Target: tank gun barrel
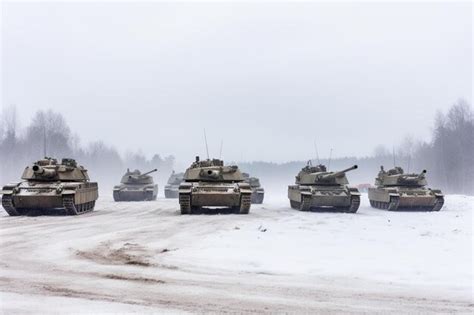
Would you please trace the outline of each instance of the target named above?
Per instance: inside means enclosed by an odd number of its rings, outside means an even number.
[[[426,169],[422,171],[417,177],[419,179],[423,179],[424,178],[426,173],[427,173],[427,170]]]
[[[157,168],[154,169],[143,174],[141,174],[141,176],[145,176],[149,174],[157,171]]]
[[[329,174],[323,175],[322,174],[321,179],[329,179],[343,176],[346,172],[359,168],[358,167],[357,165],[354,165],[346,169],[336,172]]]
[[[56,176],[57,173],[56,170],[52,169],[46,169],[38,165],[34,165],[32,168],[33,171],[35,175],[46,177],[52,177]]]

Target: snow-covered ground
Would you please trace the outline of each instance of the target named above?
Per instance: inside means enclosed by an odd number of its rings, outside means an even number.
[[[114,203],[109,196],[102,196],[93,213],[75,217],[60,216],[8,217],[2,210],[0,220],[0,311],[5,314],[20,313],[98,313],[102,312],[139,313],[253,312],[326,313],[470,313],[474,311],[472,284],[472,233],[474,197],[448,196],[441,212],[390,212],[369,208],[366,195],[357,214],[301,212],[290,209],[285,198],[269,200],[264,205],[253,206],[249,216],[228,214],[180,216],[176,200],[160,199],[156,202]]]

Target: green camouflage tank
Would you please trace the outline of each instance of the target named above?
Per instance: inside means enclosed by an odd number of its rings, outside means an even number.
[[[2,206],[10,216],[24,215],[30,211],[41,212],[49,210],[65,210],[68,215],[77,215],[92,211],[98,198],[98,186],[96,182],[90,182],[87,171],[83,166],[79,166],[74,159],[64,158],[59,164],[57,159],[47,157],[25,168],[22,177],[23,181],[5,185],[0,193],[3,194],[2,199]]]

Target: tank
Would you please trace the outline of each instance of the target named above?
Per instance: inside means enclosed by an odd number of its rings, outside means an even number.
[[[95,182],[90,182],[87,171],[83,166],[79,166],[74,159],[64,158],[59,164],[57,159],[47,157],[34,163],[33,165],[26,167],[21,177],[23,181],[6,185],[1,191],[2,197],[2,206],[10,216],[17,216],[26,214],[31,211],[65,210],[68,215],[80,215],[94,210],[95,202],[98,198],[98,184]]]
[[[265,193],[264,189],[261,185],[259,179],[255,177],[249,177],[251,176],[247,173],[242,173],[244,178],[244,181],[250,185],[252,192],[251,199],[251,203],[254,204],[262,204],[264,199],[264,193]]]
[[[348,168],[337,172],[328,172],[325,165],[312,166],[310,160],[306,167],[302,168],[296,177],[295,185],[288,186],[288,197],[292,208],[303,211],[308,211],[312,209],[327,211],[333,211],[353,213],[357,212],[360,202],[360,194],[357,188],[348,186],[348,181],[345,173],[351,170],[357,169],[357,165]]]
[[[113,191],[113,197],[115,201],[149,201],[156,200],[158,192],[158,185],[154,184],[153,177],[148,174],[150,174],[157,171],[157,168],[142,174],[139,170],[130,171],[128,168],[127,171],[123,176],[119,185],[114,186]]]
[[[400,210],[411,210],[440,211],[444,203],[444,196],[440,190],[427,188],[426,169],[419,173],[405,174],[401,167],[396,167],[387,171],[382,167],[375,180],[375,187],[368,188],[368,195],[371,206],[378,209],[384,209],[393,211]]]
[[[242,214],[248,214],[251,206],[251,197],[252,191],[249,184],[245,182],[242,174],[237,165],[229,165],[225,166],[223,161],[218,159],[206,160],[201,161],[197,156],[196,159],[186,171],[184,175],[184,180],[179,187],[179,201],[181,210],[181,214],[190,214],[204,207],[216,207],[220,208],[224,207],[229,208],[235,213]]]
[[[166,186],[165,187],[165,198],[178,198],[179,196],[179,186],[183,181],[184,173],[176,173],[173,171],[169,178]]]

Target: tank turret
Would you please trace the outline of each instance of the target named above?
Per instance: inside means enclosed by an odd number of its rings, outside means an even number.
[[[322,165],[312,166],[310,161],[307,166],[302,169],[296,177],[296,184],[305,185],[313,185],[317,184],[322,185],[347,185],[348,181],[345,175],[346,172],[357,169],[359,167],[356,165],[348,168],[337,172],[327,172],[326,166]]]
[[[426,188],[427,184],[426,175],[426,169],[419,173],[413,173],[405,174],[403,168],[397,166],[387,171],[381,166],[380,170],[375,180],[375,187],[368,190],[369,199],[372,207],[380,209],[395,210],[416,210],[439,211],[442,207],[444,203],[444,197],[440,190]]]
[[[22,176],[23,182],[8,185],[3,188],[2,204],[6,211],[11,215],[19,215],[24,214],[33,209],[41,211],[61,209],[66,210],[66,214],[75,215],[81,214],[94,210],[95,201],[98,199],[98,187],[97,183],[89,181],[89,177],[87,171],[84,167],[78,165],[74,159],[68,158],[63,158],[59,164],[57,159],[46,157],[25,168]]]

